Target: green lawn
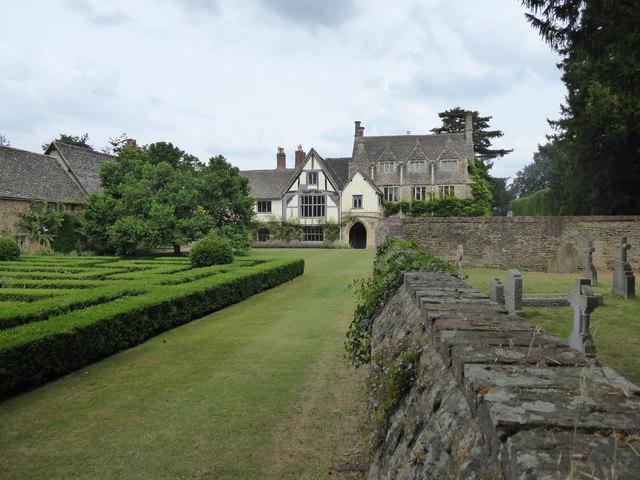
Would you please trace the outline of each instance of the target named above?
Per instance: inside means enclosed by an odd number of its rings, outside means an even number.
[[[347,285],[371,272],[372,252],[347,250],[255,250],[251,257],[304,257],[306,264],[304,275],[284,285],[262,293],[238,304],[160,335],[139,346],[110,357],[42,387],[0,403],[0,476],[4,479],[185,479],[340,478],[332,473],[348,470],[362,441],[359,385],[362,371],[346,368],[342,358],[344,336],[355,304]]]
[[[612,272],[599,272],[598,286],[594,288],[595,293],[601,293],[604,297],[604,305],[596,309],[591,316],[591,331],[596,347],[596,357],[607,362],[634,383],[640,384],[640,319],[640,298],[626,299],[612,293]],[[540,326],[543,331],[567,340],[573,326],[573,309],[569,307],[556,307],[552,308],[523,308],[523,317],[535,325]],[[523,279],[523,294],[567,294],[574,288],[576,279],[580,278],[580,274],[549,274],[541,272],[521,272]],[[468,275],[467,283],[481,292],[488,293],[488,285],[492,278],[499,278],[504,284],[506,271],[491,269],[464,269],[464,274]]]

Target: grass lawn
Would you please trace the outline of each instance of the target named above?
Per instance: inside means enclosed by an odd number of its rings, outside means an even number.
[[[612,293],[612,272],[598,272],[598,287],[594,287],[594,292],[604,294],[604,305],[596,309],[591,315],[591,331],[596,347],[596,354],[598,358],[608,363],[635,384],[640,384],[640,319],[640,298],[626,299]],[[533,324],[538,325],[543,331],[567,340],[573,327],[573,309],[569,307],[556,307],[552,308],[523,308],[523,317]],[[576,279],[580,278],[580,274],[549,274],[541,272],[521,272],[523,279],[523,294],[567,294],[574,288]],[[488,284],[494,278],[499,278],[504,284],[506,271],[491,269],[464,269],[463,273],[468,275],[467,283],[484,294],[488,293]]]
[[[0,403],[0,476],[4,479],[265,479],[359,478],[351,471],[363,440],[360,384],[363,372],[346,367],[342,358],[344,337],[355,303],[348,284],[371,272],[372,252],[364,250],[295,250],[254,250],[252,257],[304,257],[306,264],[304,275],[284,285],[160,335],[139,346],[110,357],[42,387]]]

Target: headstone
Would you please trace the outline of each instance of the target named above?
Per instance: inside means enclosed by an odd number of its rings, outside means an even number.
[[[627,237],[621,237],[619,245],[620,257],[619,261],[614,271],[613,282],[613,287],[614,293],[618,294],[626,298],[635,298],[635,277],[633,274],[632,269],[627,260],[627,252],[631,247],[631,245],[627,243]]]
[[[590,315],[598,305],[598,300],[594,294],[589,279],[577,279],[575,288],[569,295],[569,301],[574,311],[573,328],[569,338],[569,345],[573,348],[589,356],[595,356],[596,349],[590,331]]]
[[[583,278],[591,280],[591,286],[593,287],[597,286],[597,272],[593,263],[593,253],[595,250],[591,241],[589,241],[586,248],[585,253],[587,254],[586,265],[583,270]]]
[[[507,213],[507,217],[509,218],[513,217],[513,211],[508,211]]]
[[[519,270],[509,269],[506,276],[505,295],[505,308],[510,313],[521,313],[522,309],[522,278]]]
[[[558,249],[557,254],[557,273],[574,273],[578,272],[578,264],[577,260],[578,254],[577,250],[570,244],[564,244]]]
[[[464,252],[463,245],[459,244],[457,248],[455,258],[455,265],[460,268],[462,267],[462,263]]]
[[[499,304],[500,305],[504,305],[505,301],[504,286],[498,278],[495,278],[489,282],[489,296],[490,300]]]

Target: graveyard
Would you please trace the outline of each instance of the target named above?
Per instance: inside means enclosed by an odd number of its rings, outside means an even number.
[[[640,364],[636,361],[640,353],[640,339],[637,334],[637,325],[640,302],[638,298],[628,299],[613,292],[613,271],[599,271],[598,285],[592,288],[594,293],[602,296],[602,304],[592,312],[590,329],[597,349],[596,357],[609,363],[634,383],[640,383]],[[523,298],[542,297],[552,296],[565,299],[563,306],[522,306],[521,315],[528,321],[540,327],[542,331],[558,337],[568,342],[573,326],[574,312],[568,301],[569,294],[575,287],[575,282],[583,275],[579,273],[557,273],[551,274],[545,272],[521,271]],[[478,291],[488,294],[491,281],[498,277],[504,284],[507,271],[499,269],[480,269],[472,268],[463,270],[468,277],[465,281]]]

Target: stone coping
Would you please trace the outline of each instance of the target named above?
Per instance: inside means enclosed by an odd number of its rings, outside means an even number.
[[[640,389],[604,363],[588,357],[573,349],[557,338],[542,332],[517,315],[510,315],[503,309],[453,275],[440,273],[406,273],[403,287],[423,323],[420,328],[429,338],[424,348],[436,351],[463,393],[472,415],[480,428],[494,460],[500,463],[504,479],[565,478],[584,478],[570,475],[574,472],[592,472],[587,478],[608,478],[600,475],[613,471],[616,478],[636,478],[640,469],[640,442],[633,439],[640,439]],[[569,315],[565,322],[571,323]]]

